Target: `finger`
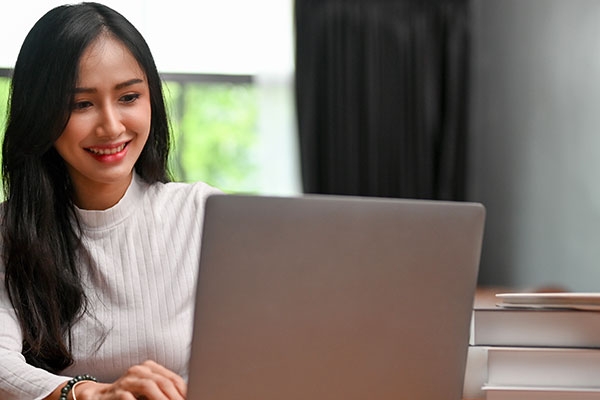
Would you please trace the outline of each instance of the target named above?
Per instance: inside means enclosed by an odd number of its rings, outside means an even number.
[[[144,361],[141,365],[148,368],[153,372],[164,376],[173,379],[180,378],[178,374],[177,374],[160,364],[152,360],[146,360],[148,361]]]
[[[129,389],[134,394],[137,399],[144,398],[154,400],[185,400],[185,397],[180,394],[174,384],[170,380],[156,375],[153,379],[139,379],[132,383]]]
[[[150,369],[154,373],[164,377],[170,380],[175,386],[180,395],[185,397],[187,393],[187,385],[184,379],[179,375],[152,360],[148,360],[141,364],[141,365]]]
[[[161,376],[156,376],[155,382],[163,393],[166,394],[169,399],[177,400],[181,399],[181,400],[185,399],[186,395],[186,386],[184,382],[182,387],[178,387],[177,381]]]
[[[187,385],[183,379],[178,375],[158,364],[152,361],[148,361],[141,364],[130,367],[124,376],[116,382],[117,386],[122,389],[132,392],[137,397],[144,396],[152,400],[185,400],[187,389]]]

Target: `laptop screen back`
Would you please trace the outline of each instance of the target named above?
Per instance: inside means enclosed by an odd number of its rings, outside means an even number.
[[[485,213],[480,204],[446,202],[324,196],[309,196],[296,198],[216,195],[207,200],[190,366],[188,399],[233,400],[375,399],[380,400],[414,399],[432,400],[461,398],[469,334],[469,325],[477,276]]]

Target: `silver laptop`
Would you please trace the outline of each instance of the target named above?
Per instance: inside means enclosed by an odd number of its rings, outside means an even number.
[[[461,398],[469,335],[469,327],[477,276],[485,213],[483,206],[475,203],[447,202],[329,196],[277,197],[218,195],[207,199],[189,375],[188,400],[390,400],[407,399],[430,400],[457,400]]]

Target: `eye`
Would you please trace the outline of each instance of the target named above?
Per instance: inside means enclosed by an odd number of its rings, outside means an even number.
[[[126,103],[132,103],[137,100],[140,96],[140,94],[136,93],[131,93],[133,94],[129,94],[123,95],[120,99],[120,101]]]
[[[73,110],[83,110],[92,106],[92,103],[89,101],[75,101],[72,106]]]

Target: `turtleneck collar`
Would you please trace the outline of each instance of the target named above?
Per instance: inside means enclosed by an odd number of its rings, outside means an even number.
[[[121,199],[113,206],[105,210],[86,210],[76,207],[76,211],[80,220],[82,228],[86,230],[102,230],[109,229],[119,224],[129,216],[134,211],[141,201],[144,195],[147,184],[134,172],[130,185]]]

